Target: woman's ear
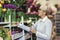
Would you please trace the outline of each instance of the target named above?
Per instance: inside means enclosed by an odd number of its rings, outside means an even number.
[[[46,12],[42,12],[45,14],[46,16]]]

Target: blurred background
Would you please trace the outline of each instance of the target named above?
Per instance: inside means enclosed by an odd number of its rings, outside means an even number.
[[[1,40],[3,39],[6,40],[11,40],[12,39],[11,35],[17,34],[15,33],[21,33],[22,29],[19,28],[18,29],[17,24],[21,22],[21,18],[23,15],[24,19],[24,24],[29,26],[33,25],[39,18],[38,13],[39,6],[40,7],[42,8],[43,6],[45,10],[47,8],[48,15],[47,15],[51,20],[53,23],[53,29],[52,27],[53,31],[52,29],[52,35],[51,40],[60,40],[60,0],[0,0],[0,36]],[[11,29],[8,27],[4,27],[7,25],[7,26],[10,24],[6,22],[10,22],[8,21],[11,20],[11,26],[12,24]],[[34,37],[33,35],[33,40],[36,40],[36,37],[33,33]],[[30,38],[26,38],[26,40],[30,40],[32,38],[28,37]],[[9,19],[9,15],[11,15],[11,19]],[[19,40],[19,38],[18,38],[14,40]],[[26,34],[29,33],[25,31]],[[10,31],[11,30],[11,33]],[[21,35],[22,34],[20,34],[20,35]],[[29,35],[28,34],[28,36],[29,36]]]

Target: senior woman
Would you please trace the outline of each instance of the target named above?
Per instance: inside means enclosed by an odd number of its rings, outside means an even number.
[[[50,40],[52,32],[52,24],[51,20],[47,17],[47,8],[41,7],[43,8],[39,8],[38,12],[38,16],[42,17],[32,26],[34,27],[27,28],[29,27],[22,25],[24,26],[20,25],[19,24],[20,28],[27,30],[25,31],[29,31],[35,34],[36,34],[37,40]]]

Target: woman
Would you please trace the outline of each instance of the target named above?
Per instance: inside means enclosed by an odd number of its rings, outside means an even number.
[[[36,34],[37,40],[50,40],[52,32],[52,24],[51,20],[47,17],[47,9],[43,7],[39,9],[38,12],[39,13],[38,16],[42,17],[32,26],[34,27],[30,27],[30,28],[24,25],[20,24],[19,23],[19,27],[25,30],[30,32],[30,31],[35,34]]]
[[[42,9],[41,7],[38,11],[39,14],[37,15],[41,17],[41,19],[40,19],[35,23],[33,27],[30,28],[30,31],[35,34],[36,34],[37,38],[37,40],[50,40],[50,39],[52,32],[52,22],[51,21],[47,16],[46,10],[47,11],[44,7]]]

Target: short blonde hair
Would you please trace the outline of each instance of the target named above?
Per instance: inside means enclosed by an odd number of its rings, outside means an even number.
[[[41,7],[40,6],[38,10],[41,10],[47,14],[45,15],[48,15],[48,11],[46,7],[42,6]]]

